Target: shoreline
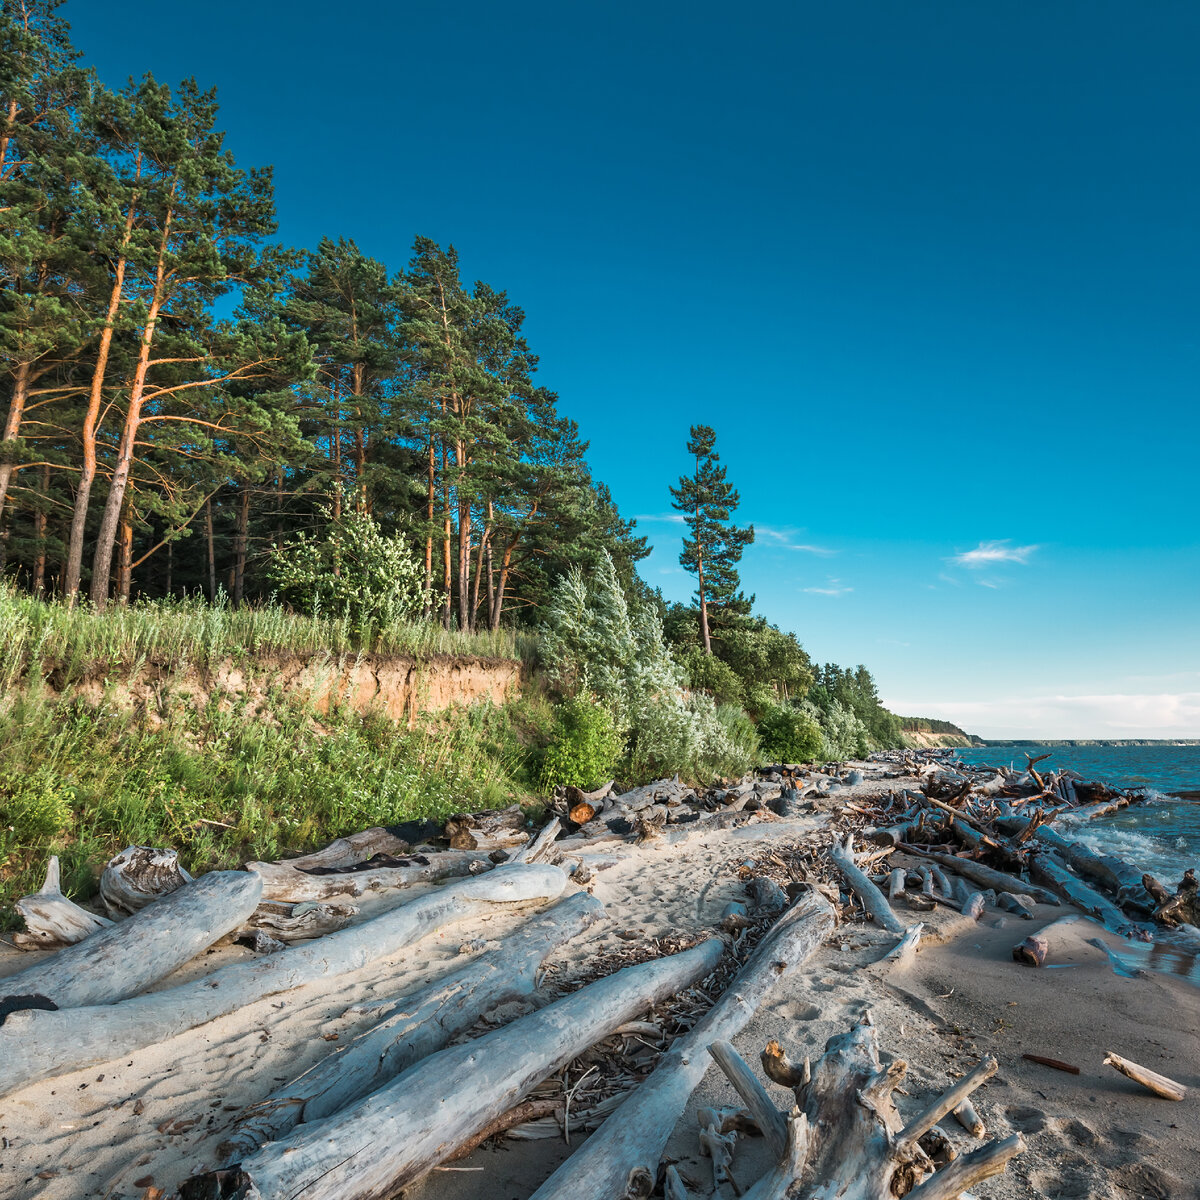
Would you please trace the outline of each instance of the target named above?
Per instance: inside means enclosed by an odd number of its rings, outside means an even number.
[[[1194,1104],[1161,1101],[1101,1064],[1105,1050],[1114,1050],[1189,1087],[1200,1087],[1200,989],[1164,974],[1118,975],[1109,957],[1127,944],[1081,916],[1075,929],[1055,924],[1072,909],[1038,904],[1030,921],[989,907],[977,924],[945,905],[917,915],[927,930],[913,964],[905,970],[879,961],[896,939],[861,920],[845,920],[799,975],[775,988],[734,1044],[755,1070],[765,1041],[778,1039],[793,1058],[818,1057],[825,1041],[871,1011],[885,1061],[901,1057],[910,1065],[900,1111],[911,1114],[987,1053],[999,1059],[999,1073],[974,1096],[990,1138],[1021,1132],[1028,1146],[1004,1174],[973,1189],[980,1199],[1158,1197],[1200,1198],[1194,1175],[1200,1123]],[[1,1163],[15,1196],[64,1200],[101,1195],[156,1200],[167,1196],[198,1166],[211,1165],[235,1112],[319,1060],[370,1023],[351,1006],[376,997],[408,993],[455,964],[461,951],[498,943],[523,917],[501,914],[469,920],[419,944],[415,952],[377,961],[326,986],[310,985],[263,1001],[122,1059],[28,1086],[0,1100]],[[789,819],[749,817],[740,827],[707,829],[683,840],[603,841],[579,852],[592,872],[586,889],[605,903],[606,920],[547,959],[549,989],[567,989],[600,961],[714,930],[727,903],[743,898],[747,864],[783,879],[825,852],[832,830],[863,826],[882,797],[918,787],[920,780],[887,762],[843,764],[863,779],[813,799],[813,811]],[[464,1200],[481,1195],[526,1200],[581,1141],[579,1133],[534,1140],[500,1139],[434,1171],[403,1193],[414,1200]],[[693,1095],[666,1148],[694,1196],[733,1195],[711,1190],[711,1163],[699,1156],[695,1111],[704,1105],[737,1103],[732,1090],[714,1066]],[[151,990],[159,990],[253,955],[242,946],[224,946],[205,953]],[[1056,930],[1052,964],[1036,970],[1011,961],[1012,945],[1053,924]],[[731,1173],[744,1189],[769,1166],[763,1139],[742,1137],[735,1150]],[[422,886],[367,897],[364,917],[395,906],[428,888]],[[1024,1061],[1023,1052],[1065,1059],[1080,1067],[1078,1077]],[[980,1143],[948,1119],[941,1124],[960,1154]],[[561,1073],[573,1085],[594,1064],[591,1050]],[[620,1052],[653,1061],[661,1048],[651,1037],[645,1050],[634,1040]],[[2,953],[0,975],[33,962],[32,954]],[[536,1005],[534,1001],[509,1004],[495,1019],[509,1020]],[[587,1112],[586,1086],[576,1094],[578,1114]],[[770,1084],[771,1095],[782,1105],[788,1094]],[[894,851],[898,865],[922,865]]]

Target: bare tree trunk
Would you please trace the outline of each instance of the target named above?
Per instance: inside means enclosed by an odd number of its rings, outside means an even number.
[[[423,617],[427,620],[432,616],[433,525],[435,512],[435,487],[436,465],[433,436],[430,432],[427,449],[427,506],[426,510],[427,528],[425,541]]]
[[[49,486],[49,464],[44,464],[41,469],[40,484],[41,500],[34,513],[33,524],[34,539],[36,547],[32,584],[32,589],[35,595],[42,596],[45,591],[46,563],[46,530],[47,518],[44,506],[47,501]]]
[[[250,493],[248,484],[243,483],[240,494],[237,518],[237,530],[235,544],[234,582],[232,592],[234,605],[239,605],[243,602],[244,590],[245,570],[247,554]]]
[[[83,550],[91,489],[97,472],[97,431],[103,395],[103,389],[116,319],[121,303],[126,266],[126,251],[132,232],[136,211],[137,195],[136,190],[131,198],[119,255],[116,261],[104,327],[101,333],[90,384],[88,404],[82,428],[82,468],[76,491],[69,538],[64,595],[68,605],[73,605],[80,586]],[[135,183],[141,172],[141,156],[139,152],[136,166]]]
[[[118,534],[116,591],[116,595],[120,603],[129,604],[131,588],[133,526],[128,503],[122,511]]]
[[[478,623],[480,582],[483,572],[485,549],[490,537],[490,526],[485,523],[481,535],[476,560],[469,611],[470,616],[469,627],[472,633],[476,632]]]
[[[18,435],[30,384],[31,369],[29,362],[23,362],[17,367],[13,377],[13,390],[1,440],[7,442],[15,439]],[[0,461],[0,517],[2,517],[12,477],[15,470],[14,463]]]
[[[447,461],[447,456],[444,446],[441,453],[443,484],[443,504],[444,524],[443,535],[444,593],[442,619],[443,626],[447,631],[451,628],[452,584],[452,569],[451,565],[452,535],[451,513]]]
[[[212,506],[211,497],[205,501],[207,555],[208,590],[210,602],[215,600],[216,582],[214,532]]]

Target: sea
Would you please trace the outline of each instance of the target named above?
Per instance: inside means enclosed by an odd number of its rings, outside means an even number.
[[[1093,849],[1117,855],[1153,874],[1172,890],[1188,867],[1200,867],[1200,746],[1172,745],[1134,746],[1025,746],[977,747],[957,751],[963,762],[1025,769],[1027,753],[1033,756],[1051,755],[1037,770],[1071,768],[1086,780],[1100,780],[1118,787],[1145,789],[1150,799],[1081,827],[1071,835]]]

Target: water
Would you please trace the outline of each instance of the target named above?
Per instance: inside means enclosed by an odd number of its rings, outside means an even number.
[[[1086,779],[1097,779],[1119,787],[1148,789],[1153,799],[1079,827],[1072,835],[1096,851],[1112,853],[1157,876],[1172,890],[1187,867],[1200,867],[1200,746],[1036,746],[970,748],[958,752],[964,762],[1022,769],[1026,766],[1025,751],[1036,757],[1048,752],[1051,756],[1037,770],[1070,768]]]

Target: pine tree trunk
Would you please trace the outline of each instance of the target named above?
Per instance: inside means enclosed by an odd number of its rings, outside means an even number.
[[[165,255],[170,236],[172,213],[168,208],[159,247],[154,292],[143,331],[134,379],[130,391],[129,406],[98,537],[93,563],[91,594],[93,605],[101,610],[107,602],[114,546],[134,455],[149,364],[149,359],[165,289]]]
[[[131,585],[133,525],[127,504],[122,512],[118,533],[117,560],[116,595],[121,604],[127,605],[130,599]]]
[[[250,494],[248,485],[243,484],[239,500],[235,549],[234,579],[232,593],[234,605],[239,605],[243,602],[246,559],[247,555]]]
[[[46,528],[47,520],[44,506],[49,488],[49,466],[44,464],[41,471],[40,485],[41,501],[34,513],[33,524],[34,539],[36,548],[32,584],[33,593],[37,596],[42,596],[45,590],[46,564]]]
[[[483,566],[485,549],[490,537],[490,526],[485,524],[481,534],[472,586],[472,592],[470,606],[470,631],[475,634],[478,624],[480,582],[483,572]]]
[[[2,440],[6,442],[15,439],[18,435],[30,384],[30,363],[22,362],[16,369],[13,379],[13,388],[7,419],[4,426]],[[2,517],[6,503],[7,495],[14,472],[14,463],[4,461],[0,466],[0,517]]]
[[[167,546],[167,558],[165,588],[165,595],[169,597],[173,594],[173,541],[168,541]]]
[[[489,501],[488,509],[489,527],[489,535],[486,546],[486,564],[488,595],[487,599],[488,609],[489,629],[491,626],[491,618],[495,603],[495,582],[493,568],[493,557],[490,536],[491,525],[494,518],[493,502]]]
[[[138,195],[134,191],[129,207],[119,256],[116,262],[104,327],[101,333],[90,384],[88,404],[82,428],[83,464],[76,491],[70,530],[64,587],[64,597],[68,605],[73,605],[80,587],[83,551],[91,489],[97,472],[97,445],[96,434],[101,407],[104,383],[116,319],[121,303],[126,265],[125,251],[132,233]],[[135,180],[140,178],[141,159],[140,152],[137,161]]]
[[[207,554],[208,592],[210,601],[215,601],[216,581],[214,532],[212,506],[211,497],[205,501]]]
[[[441,453],[443,482],[443,516],[444,522],[443,537],[444,593],[442,619],[443,626],[448,632],[451,626],[452,596],[452,569],[451,565],[452,537],[451,513],[446,452],[444,446]]]
[[[427,453],[428,470],[427,483],[427,529],[425,542],[423,618],[427,620],[432,616],[433,526],[435,511],[435,484],[436,466],[433,436],[431,432],[428,440]]]

